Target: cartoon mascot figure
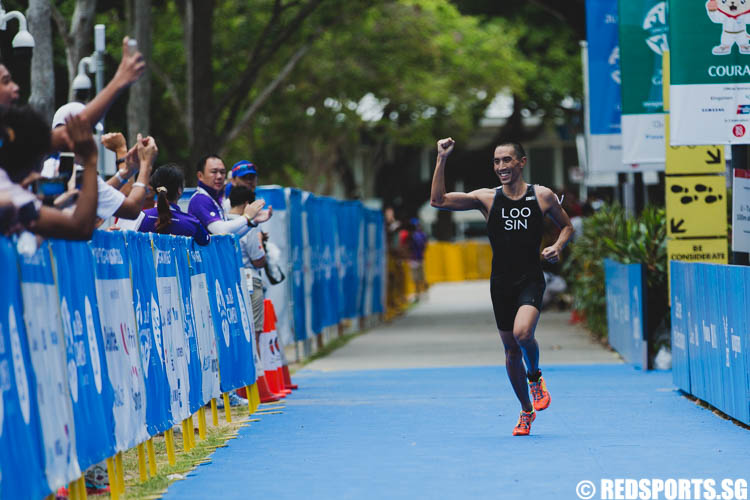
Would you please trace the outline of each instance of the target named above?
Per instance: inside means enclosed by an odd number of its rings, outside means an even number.
[[[739,49],[740,54],[750,54],[750,42],[746,30],[746,26],[750,19],[750,0],[709,0],[706,5],[709,18],[715,23],[722,24],[723,28],[720,45],[713,48],[712,53],[715,55],[727,55],[731,53],[732,45],[736,43]]]

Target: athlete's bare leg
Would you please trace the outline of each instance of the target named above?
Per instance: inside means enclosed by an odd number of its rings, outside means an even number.
[[[528,374],[536,374],[539,368],[539,348],[534,336],[535,329],[541,312],[536,307],[529,305],[521,305],[516,315],[514,323],[513,335],[523,354],[523,358],[526,365],[526,370]]]
[[[513,331],[507,331],[499,330],[500,335],[505,349],[506,365],[506,370],[513,389],[524,411],[529,412],[534,409],[530,400],[526,372],[524,364],[522,350],[515,338]]]

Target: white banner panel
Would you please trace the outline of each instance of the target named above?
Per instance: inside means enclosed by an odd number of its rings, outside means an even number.
[[[31,362],[36,379],[36,393],[39,410],[45,461],[45,471],[49,485],[55,490],[81,474],[76,454],[73,411],[70,398],[64,339],[61,327],[58,296],[55,285],[22,281],[22,293],[24,305],[34,304],[34,309],[25,309],[24,316],[30,349]],[[35,255],[23,258],[28,261],[40,257],[41,251]]]
[[[190,416],[189,400],[188,347],[182,316],[181,292],[178,284],[177,277],[157,277],[158,298],[161,309],[161,327],[166,365],[166,372],[171,391],[170,402],[172,416],[175,421],[182,421]]]
[[[690,85],[670,85],[671,117],[670,144],[674,146],[720,144],[747,144],[750,140],[750,84],[712,84]]]
[[[665,127],[664,114],[635,114],[622,116],[622,140],[623,156],[622,161],[627,165],[638,165],[638,168],[629,170],[626,168],[620,171],[664,170],[665,148]]]
[[[100,321],[104,337],[108,374],[114,390],[115,398],[114,406],[115,436],[117,451],[125,451],[148,439],[146,424],[146,407],[144,378],[142,372],[134,310],[131,280],[127,279],[96,279],[97,298],[100,308]]]

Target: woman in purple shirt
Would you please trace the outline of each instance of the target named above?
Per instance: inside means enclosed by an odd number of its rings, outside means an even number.
[[[196,243],[200,245],[207,245],[210,239],[210,235],[196,217],[181,211],[177,203],[184,189],[184,175],[181,167],[175,164],[168,164],[160,167],[152,174],[150,184],[157,193],[157,207],[145,210],[137,231],[189,236],[193,237]]]

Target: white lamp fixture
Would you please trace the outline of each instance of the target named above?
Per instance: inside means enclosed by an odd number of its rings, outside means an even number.
[[[12,42],[12,48],[34,48],[35,44],[33,36],[30,33],[27,28],[27,22],[25,17],[21,12],[17,11],[6,12],[0,3],[0,30],[7,30],[7,21],[15,19],[19,22],[19,31],[13,39]]]
[[[91,81],[86,72],[91,72],[95,71],[95,60],[90,56],[86,56],[79,61],[78,68],[78,72],[72,83],[73,90],[89,90],[93,87]]]

